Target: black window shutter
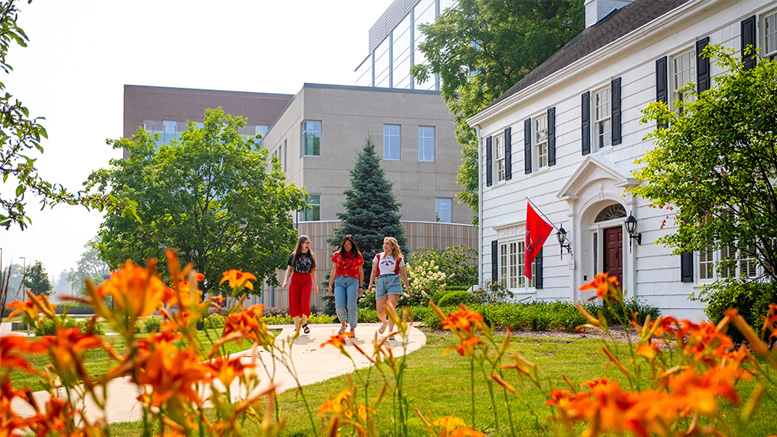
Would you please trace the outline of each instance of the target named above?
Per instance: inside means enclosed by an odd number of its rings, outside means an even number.
[[[535,283],[535,289],[543,289],[543,248],[540,249],[534,261],[535,265],[535,271],[534,275]]]
[[[758,59],[754,56],[754,54],[756,47],[756,16],[751,16],[741,22],[741,39],[742,61],[744,65],[744,70],[749,70],[755,67]],[[745,49],[750,45],[750,52],[746,56]]]
[[[681,282],[693,282],[693,252],[689,251],[684,251],[681,255]]]
[[[511,142],[512,144],[511,135],[511,127],[507,127],[504,132],[505,150],[505,180],[511,180],[512,167],[512,163]]]
[[[709,58],[702,56],[702,52],[709,43],[709,37],[706,37],[696,42],[696,51],[697,81],[697,91],[700,93],[709,89],[711,85],[710,70],[710,62]]]
[[[668,103],[668,81],[667,60],[666,56],[657,60],[656,61],[656,101],[661,102]],[[668,124],[660,124],[657,126],[666,128]]]
[[[492,164],[493,166],[492,157],[492,137],[490,136],[486,138],[486,183],[488,187],[492,186]]]
[[[555,107],[553,107],[548,109],[547,114],[548,136],[548,166],[554,166],[556,163],[556,142],[555,127],[556,129],[555,120]]]
[[[525,170],[525,174],[529,174],[532,173],[532,141],[531,122],[531,118],[524,120],[524,154]]]
[[[591,128],[590,123],[590,91],[589,91],[581,95],[581,108],[582,112],[581,121],[582,150],[582,155],[586,155],[590,153],[590,142],[591,138],[590,131]]]
[[[498,277],[498,240],[491,240],[491,277],[492,275],[491,282],[498,282],[499,278]]]
[[[622,143],[622,130],[621,126],[622,122],[621,111],[621,78],[619,77],[611,81],[611,122],[612,126],[611,129],[612,145],[617,145]]]

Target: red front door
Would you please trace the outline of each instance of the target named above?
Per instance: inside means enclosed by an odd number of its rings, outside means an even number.
[[[623,230],[621,226],[604,229],[604,271],[611,276],[617,276],[618,282],[622,288],[623,283],[622,279],[623,267],[623,252],[622,248],[623,242]]]

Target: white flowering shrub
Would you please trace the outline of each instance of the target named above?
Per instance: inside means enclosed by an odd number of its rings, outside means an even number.
[[[446,289],[447,282],[452,276],[440,271],[438,267],[433,260],[420,263],[413,265],[406,265],[406,270],[411,287],[413,291],[413,297],[407,298],[407,304],[412,306],[415,305],[426,305],[431,299],[432,295]]]

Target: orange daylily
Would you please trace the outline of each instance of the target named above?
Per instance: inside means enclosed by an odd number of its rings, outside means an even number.
[[[343,350],[343,348],[347,343],[346,339],[350,337],[354,337],[353,333],[347,332],[343,332],[343,333],[332,335],[330,339],[321,344],[320,347],[324,347],[327,345],[331,345],[339,349]]]
[[[234,289],[238,289],[244,286],[249,289],[253,291],[253,284],[250,280],[256,281],[257,279],[253,274],[246,272],[242,272],[238,270],[233,269],[222,273],[223,277],[219,283],[219,285],[223,284],[224,282],[228,280],[229,287]]]
[[[151,406],[159,406],[170,403],[174,399],[178,405],[201,404],[196,385],[212,381],[212,371],[207,365],[200,362],[201,357],[186,349],[180,350],[170,343],[156,344],[154,349],[143,359],[142,364],[138,366],[137,383],[140,387],[147,386],[147,392],[139,398]]]
[[[476,312],[469,310],[462,304],[460,304],[460,309],[448,315],[441,323],[443,329],[449,330],[458,335],[458,331],[463,331],[469,334],[472,334],[473,327],[476,329],[484,329],[483,320],[484,322],[483,316]]]
[[[474,354],[474,346],[483,343],[478,336],[473,336],[461,340],[461,345],[457,346],[450,347],[443,352],[443,356],[447,354],[449,350],[455,349],[457,353],[461,356],[470,356]]]
[[[246,338],[263,346],[269,346],[274,344],[275,336],[268,330],[267,326],[262,320],[262,312],[264,305],[260,304],[256,304],[242,311],[229,314],[225,323],[222,338],[229,336],[234,333],[243,333],[242,337],[235,337],[240,345],[242,342],[242,338]]]
[[[57,317],[54,306],[49,302],[46,295],[35,295],[27,290],[29,300],[25,301],[14,301],[7,305],[7,308],[14,308],[16,309],[9,314],[8,319],[11,319],[18,314],[23,313],[28,317],[28,320],[33,321],[37,320],[41,311],[43,312],[46,317],[51,318]]]
[[[235,378],[243,376],[247,370],[256,367],[256,364],[251,363],[245,364],[241,362],[241,358],[225,359],[220,357],[204,364],[212,371],[212,376],[222,382],[225,386],[229,386]]]
[[[150,260],[148,270],[134,264],[129,259],[122,270],[113,272],[110,278],[100,285],[96,291],[98,297],[103,299],[108,296],[112,297],[116,307],[116,311],[128,313],[134,318],[146,317],[159,308],[165,295],[169,292],[164,284],[155,274],[155,262]]]
[[[581,291],[592,289],[596,290],[597,297],[601,298],[605,301],[622,301],[622,291],[617,287],[618,285],[617,277],[609,277],[607,273],[599,273],[595,276],[594,280],[586,284],[582,285],[579,289]],[[595,298],[592,297],[590,300]]]

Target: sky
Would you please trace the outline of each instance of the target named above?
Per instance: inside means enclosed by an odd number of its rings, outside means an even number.
[[[8,92],[23,102],[33,117],[46,117],[42,123],[49,133],[36,164],[43,178],[77,192],[92,171],[109,166],[109,160],[122,155],[105,144],[107,139],[120,138],[123,132],[123,85],[135,85],[296,94],[304,83],[355,85],[355,69],[368,54],[368,31],[393,0],[223,0],[218,2],[195,0],[90,0],[50,1],[36,0],[29,4],[20,0],[18,22],[29,38],[28,48],[11,47],[7,59],[14,71],[0,76]],[[28,196],[26,209],[33,222],[26,230],[0,228],[1,265],[41,263],[54,283],[62,270],[74,268],[88,241],[97,234],[103,214],[80,207],[62,205],[40,211],[39,199]],[[0,186],[2,193],[14,187]]]

